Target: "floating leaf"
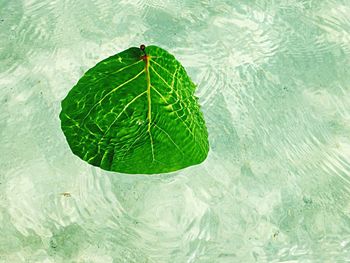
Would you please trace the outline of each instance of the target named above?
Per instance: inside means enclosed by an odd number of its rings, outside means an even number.
[[[70,147],[74,154],[91,164],[106,170],[132,174],[136,173],[149,174],[170,172],[200,163],[205,159],[208,153],[208,136],[204,120],[195,96],[194,97],[195,86],[180,63],[168,52],[156,46],[143,47],[138,48],[133,47],[100,62],[86,72],[62,102],[62,110],[60,114],[61,126]]]

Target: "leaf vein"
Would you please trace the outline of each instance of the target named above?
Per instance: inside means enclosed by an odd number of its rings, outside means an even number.
[[[166,99],[155,87],[151,85],[151,87],[162,99],[166,104],[170,106],[172,110],[177,116],[181,122],[186,128],[193,137],[194,139],[195,137],[191,130],[178,114],[177,111],[175,111],[172,105],[172,104],[169,103]]]
[[[167,135],[167,136],[174,145],[181,153],[183,155],[184,157],[184,155],[183,151],[179,147],[174,141],[170,135],[163,129],[158,126],[159,125],[154,124],[154,126],[160,130],[165,134]]]
[[[138,78],[145,70],[143,70],[140,72],[132,78],[119,85],[113,89],[109,92],[97,102],[93,105],[84,118],[83,118],[82,123],[82,125],[88,116],[89,116],[93,109],[94,109],[99,105],[100,105],[103,100],[111,94],[132,81]]]
[[[118,114],[116,118],[111,124],[105,132],[104,135],[107,134],[107,133],[110,129],[112,127],[122,114],[123,113],[124,113],[127,108],[139,98],[147,92],[145,91],[141,93],[133,99],[128,103],[125,106],[119,114]]]

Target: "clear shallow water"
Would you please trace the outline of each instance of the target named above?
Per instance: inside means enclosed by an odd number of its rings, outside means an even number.
[[[350,3],[344,0],[264,1],[78,1],[65,0],[61,1],[0,1],[0,262],[261,262],[342,262],[350,260],[350,127]],[[203,164],[173,173],[156,176],[128,175],[106,172],[90,166],[72,154],[61,131],[59,122],[60,102],[83,73],[102,59],[141,43],[159,45],[174,54],[185,67],[198,87],[197,92],[208,127],[211,147],[209,156]]]

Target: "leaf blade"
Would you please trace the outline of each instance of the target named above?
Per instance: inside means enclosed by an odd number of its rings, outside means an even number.
[[[206,158],[209,149],[208,136],[203,117],[197,99],[194,95],[195,86],[180,63],[168,52],[156,46],[148,46],[145,51],[147,56],[138,48],[131,48],[100,62],[94,67],[87,71],[62,102],[62,110],[60,114],[61,126],[72,152],[89,163],[106,170],[127,173],[138,173],[149,174],[169,172],[177,170],[200,163]]]

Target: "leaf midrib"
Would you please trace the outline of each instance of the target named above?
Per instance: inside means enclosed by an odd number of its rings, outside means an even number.
[[[179,99],[179,95],[174,87],[174,83],[176,78],[176,74],[179,72],[179,67],[176,68],[174,73],[172,73],[156,62],[150,56],[146,55],[144,58],[145,65],[144,69],[131,78],[114,88],[106,94],[97,102],[93,105],[82,121],[82,125],[86,119],[97,106],[101,105],[102,101],[106,99],[110,95],[118,90],[122,87],[137,79],[138,77],[144,73],[146,74],[147,89],[135,97],[128,103],[126,105],[117,116],[116,118],[107,129],[100,140],[99,144],[106,135],[110,129],[115,123],[119,118],[124,111],[133,103],[143,95],[147,92],[148,109],[147,118],[148,122],[147,131],[150,137],[151,150],[152,154],[152,162],[156,161],[155,157],[154,148],[154,144],[152,135],[151,131],[152,123],[152,103],[151,90],[153,89],[161,98],[167,105],[171,106],[172,111],[175,113],[180,122],[184,125],[186,129],[191,135],[195,140],[195,136],[191,130],[174,109],[172,106],[165,98],[155,87],[151,85],[150,69],[156,74],[158,78],[174,92]],[[150,65],[150,61],[164,70],[172,77],[172,81],[170,86],[160,75],[155,68]],[[154,126],[164,133],[180,152],[183,154],[183,152],[180,148],[174,141],[168,133],[158,126],[154,124]],[[114,73],[118,73],[130,67],[139,63],[141,59],[140,60],[114,72]]]
[[[151,146],[152,160],[152,164],[155,160],[154,147],[153,143],[153,139],[151,131],[151,126],[152,118],[151,107],[152,103],[151,98],[151,86],[150,73],[149,69],[150,67],[149,63],[150,57],[147,55],[146,54],[144,59],[145,63],[145,68],[144,70],[146,74],[147,88],[148,109],[148,115],[147,113],[148,122],[148,126],[147,130],[149,134]]]

